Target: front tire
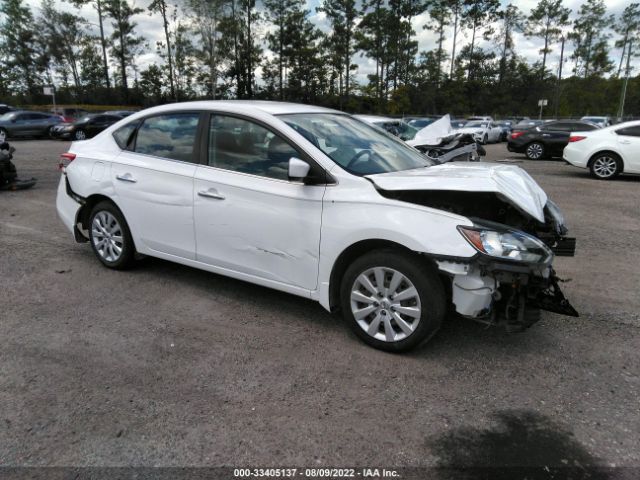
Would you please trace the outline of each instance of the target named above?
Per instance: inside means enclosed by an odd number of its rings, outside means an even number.
[[[352,263],[344,274],[341,286],[341,304],[344,318],[356,335],[367,344],[378,349],[393,352],[400,352],[409,350],[432,337],[440,328],[446,309],[444,288],[434,268],[413,255],[395,250],[384,249],[373,251],[362,256]]]
[[[8,135],[6,129],[2,128],[0,128],[0,143],[2,143],[6,141],[8,137]]]
[[[538,142],[531,142],[527,147],[525,151],[526,157],[531,160],[539,160],[543,158],[545,154],[545,148],[543,144]]]
[[[90,243],[95,255],[106,267],[120,270],[129,268],[134,264],[135,246],[127,224],[120,210],[112,203],[104,201],[97,204],[93,209],[90,216],[89,227]]]
[[[592,176],[597,179],[604,180],[612,179],[619,175],[622,170],[622,161],[616,154],[605,152],[596,155],[592,160],[590,166],[590,171]]]

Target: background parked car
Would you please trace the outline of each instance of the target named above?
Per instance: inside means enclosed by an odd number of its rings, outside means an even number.
[[[572,165],[584,168],[588,168],[593,176],[598,179],[611,179],[622,173],[640,173],[640,121],[632,121],[589,132],[578,132],[570,136],[568,145],[564,148],[563,159]]]
[[[595,124],[601,127],[607,127],[612,125],[612,122],[610,117],[606,116],[585,116],[580,119],[583,121]]]
[[[136,113],[136,111],[128,110],[114,110],[112,111],[107,111],[103,112],[104,114],[111,115],[115,115],[123,118],[135,113]]]
[[[591,131],[601,128],[596,125],[586,122],[575,120],[561,120],[559,121],[547,122],[532,128],[522,131],[514,131],[509,135],[507,148],[510,152],[523,153],[531,160],[538,160],[546,157],[561,156],[564,148],[569,141],[570,133],[575,132]]]
[[[512,126],[512,132],[521,132],[536,126],[541,125],[545,122],[540,120],[523,119]]]
[[[62,122],[62,118],[58,115],[46,113],[26,111],[16,111],[6,113],[0,117],[0,138],[19,137],[48,137],[53,126],[57,125]]]
[[[516,123],[518,123],[511,120],[501,120],[496,122],[496,123],[501,129],[501,136],[500,140],[502,141],[506,141],[508,137],[512,130],[512,126]]]
[[[441,117],[406,117],[404,120],[407,124],[417,129],[421,129],[431,124],[435,121]]]
[[[93,137],[99,133],[123,118],[119,115],[103,114],[93,114],[91,115],[86,115],[74,123],[66,123],[58,125],[52,128],[51,136],[55,138],[65,139],[82,140]]]
[[[467,133],[472,134],[475,140],[483,144],[494,142],[499,142],[501,138],[502,130],[494,121],[474,120],[472,121],[468,121],[463,127],[458,129],[458,133]]]
[[[79,118],[88,113],[88,111],[84,109],[75,107],[62,107],[60,108],[52,109],[51,112],[58,115],[62,116],[64,122],[71,123],[75,121]]]
[[[396,136],[405,141],[413,139],[420,128],[416,128],[401,120],[392,118],[372,115],[355,115],[355,117],[370,124],[377,126]]]
[[[16,110],[14,108],[6,104],[0,104],[0,115]]]

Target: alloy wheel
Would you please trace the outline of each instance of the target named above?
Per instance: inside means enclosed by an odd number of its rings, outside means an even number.
[[[378,340],[388,342],[396,342],[407,338],[416,330],[422,314],[420,298],[417,290],[411,281],[401,272],[391,268],[383,267],[373,267],[361,273],[355,280],[351,289],[350,303],[353,316],[360,327],[370,336]]]
[[[538,143],[531,143],[527,148],[527,156],[531,159],[537,160],[538,159],[542,157],[543,153],[543,146]]]
[[[601,178],[609,178],[616,174],[617,168],[617,163],[615,159],[609,156],[601,156],[594,161],[593,166],[593,171],[595,175]]]
[[[86,135],[84,131],[82,130],[77,130],[74,136],[76,140],[84,140],[86,139]]]
[[[122,228],[117,220],[110,212],[104,211],[100,211],[94,216],[91,227],[92,229],[92,241],[96,251],[101,258],[108,262],[116,262],[122,254],[124,244]]]

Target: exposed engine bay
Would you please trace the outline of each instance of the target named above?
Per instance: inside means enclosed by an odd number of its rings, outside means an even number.
[[[482,192],[431,190],[396,190],[392,191],[377,189],[385,197],[454,213],[468,218],[479,225],[500,226],[524,232],[542,241],[553,254],[549,260],[541,263],[517,262],[493,258],[479,253],[472,260],[462,259],[436,258],[436,262],[441,272],[451,278],[451,300],[457,312],[461,315],[489,325],[503,325],[510,331],[519,331],[527,328],[538,320],[540,309],[569,316],[579,316],[562,293],[559,286],[560,280],[551,266],[553,256],[573,256],[575,252],[575,238],[567,237],[567,230],[560,210],[549,200],[544,208],[544,222],[539,221],[515,206],[497,192]]]

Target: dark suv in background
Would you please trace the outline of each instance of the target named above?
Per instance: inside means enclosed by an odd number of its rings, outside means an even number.
[[[507,147],[510,152],[520,153],[524,153],[528,159],[535,160],[551,157],[558,157],[562,156],[563,149],[568,144],[570,132],[591,131],[601,128],[596,125],[587,122],[576,120],[559,120],[557,121],[546,122],[536,126],[520,130],[516,126],[508,137],[508,142]]]

